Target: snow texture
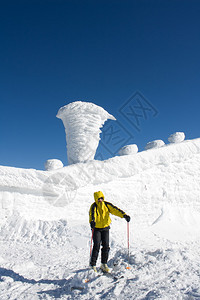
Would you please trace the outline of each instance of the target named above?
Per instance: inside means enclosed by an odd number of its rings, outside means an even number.
[[[127,299],[146,300],[155,299],[194,300],[200,298],[200,273],[199,269],[200,239],[200,138],[167,145],[163,147],[141,152],[134,155],[117,156],[105,161],[93,161],[71,165],[50,172],[27,169],[22,169],[0,166],[0,300],[77,299],[85,300],[92,299]],[[122,209],[131,216],[130,229],[130,254],[128,258],[127,243],[127,222],[123,219],[111,215],[112,221],[110,235],[110,254],[108,264],[112,271],[117,275],[124,275],[121,279],[115,280],[106,276],[98,276],[88,269],[91,234],[88,218],[89,207],[93,202],[93,191],[103,190],[105,199]],[[97,267],[101,264],[99,256]],[[125,268],[129,265],[130,269]]]
[[[136,154],[138,152],[138,148],[136,144],[131,144],[133,145],[127,145],[123,147],[119,150],[119,155],[121,156],[125,155],[129,155]]]
[[[63,166],[63,165],[62,161],[61,161],[57,159],[50,159],[46,161],[45,164],[45,169],[46,171],[50,171],[62,168]]]
[[[94,159],[95,154],[99,143],[101,130],[100,129],[103,125],[107,119],[117,120],[107,112],[101,107],[89,102],[76,101],[65,106],[60,108],[57,115],[63,122],[65,129],[67,145],[68,164],[73,164],[81,162],[86,162]]]
[[[175,133],[170,135],[168,139],[169,142],[172,143],[179,143],[184,141],[185,140],[185,136],[184,132],[177,132]]]
[[[146,146],[145,145],[145,150],[156,148],[159,148],[164,146],[166,144],[161,140],[157,140],[149,142],[148,142]]]

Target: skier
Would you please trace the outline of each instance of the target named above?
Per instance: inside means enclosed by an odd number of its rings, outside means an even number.
[[[93,231],[93,248],[90,263],[91,268],[96,272],[97,272],[96,266],[96,262],[99,254],[100,245],[102,242],[101,257],[101,265],[100,267],[103,272],[109,272],[109,269],[107,263],[110,248],[109,247],[109,232],[111,220],[110,217],[110,213],[119,217],[124,218],[128,222],[130,222],[130,216],[127,215],[121,210],[112,204],[108,202],[104,201],[104,194],[100,191],[94,193],[95,202],[91,205],[89,213],[89,221],[91,228]]]

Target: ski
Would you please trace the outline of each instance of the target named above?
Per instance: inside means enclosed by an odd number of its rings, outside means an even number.
[[[80,291],[84,290],[84,287],[78,286],[72,286],[71,289],[71,291],[76,290],[80,290]]]
[[[106,272],[101,269],[102,268],[97,268],[96,271],[92,270],[93,269],[89,269],[87,270],[91,273],[89,274],[88,272],[87,279],[84,280],[85,283],[89,283],[90,281],[94,280],[95,276],[97,278],[103,276],[105,276],[109,278],[113,279],[113,281],[117,281],[116,282],[125,277],[124,276],[122,273],[123,272],[114,272],[112,269],[110,272]]]
[[[106,276],[110,278],[111,278],[116,281],[120,279],[124,278],[124,275],[120,275],[110,272],[106,272],[100,271],[97,273],[101,276]]]

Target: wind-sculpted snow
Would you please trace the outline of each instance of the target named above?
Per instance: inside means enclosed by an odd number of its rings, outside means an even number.
[[[76,101],[65,106],[60,108],[57,115],[63,122],[65,129],[67,145],[68,164],[71,164],[93,160],[99,143],[101,130],[100,129],[108,118],[114,120],[116,119],[101,107],[89,102]]]
[[[125,155],[129,155],[136,154],[138,152],[138,148],[136,144],[131,144],[133,145],[127,145],[123,147],[119,150],[119,155],[121,156]]]
[[[62,168],[63,166],[63,164],[60,160],[56,159],[50,159],[46,161],[45,164],[45,169],[46,171],[50,171]]]
[[[64,218],[73,219],[68,213],[69,207],[84,205],[89,206],[92,200],[94,189],[102,189],[108,198],[125,207],[128,205],[133,211],[136,224],[143,226],[148,226],[153,223],[160,213],[164,203],[192,206],[195,210],[199,211],[199,192],[200,172],[199,168],[200,154],[200,139],[188,141],[177,144],[171,144],[161,148],[145,151],[132,155],[115,157],[105,161],[94,161],[73,165],[57,170],[45,172],[46,171],[28,170],[4,167],[0,167],[1,204],[2,208],[1,213],[2,217],[0,222],[4,222],[6,216],[10,216],[14,210],[20,211],[20,214],[29,219],[56,220]],[[80,209],[78,213],[83,216]]]
[[[169,142],[172,143],[179,143],[184,141],[185,140],[185,136],[184,132],[177,132],[175,133],[170,135],[168,139]]]
[[[53,171],[42,171],[0,167],[0,299],[4,300],[75,299],[79,300],[98,299],[166,299],[183,300],[200,298],[200,273],[199,269],[200,239],[200,139],[172,144],[131,155],[117,157],[104,161],[92,161],[69,166]],[[88,269],[90,248],[91,232],[88,222],[88,210],[93,200],[93,191],[102,190],[105,195],[105,199],[122,209],[131,216],[129,238],[130,250],[128,259],[127,242],[127,222],[123,219],[111,216],[112,221],[110,233],[110,254],[108,264],[112,271],[119,277],[123,275],[122,279],[114,280],[110,277],[96,275]],[[99,268],[100,257],[96,266]],[[130,269],[125,269],[129,265]]]
[[[162,140],[157,140],[149,142],[148,142],[146,146],[145,145],[145,150],[149,150],[150,149],[163,147],[165,144]]]

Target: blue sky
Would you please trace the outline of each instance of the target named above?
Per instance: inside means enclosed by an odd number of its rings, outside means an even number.
[[[66,166],[67,161],[65,135],[63,123],[55,117],[60,107],[76,100],[89,101],[101,106],[117,118],[117,122],[111,121],[103,130],[102,140],[97,152],[98,159],[105,159],[117,153],[119,147],[129,143],[136,143],[142,152],[147,142],[160,138],[166,142],[169,135],[177,131],[184,131],[187,139],[200,138],[199,130],[200,92],[200,0],[169,0],[139,0],[135,1],[117,0],[84,1],[70,0],[26,0],[11,1],[1,1],[0,20],[0,36],[1,40],[0,55],[0,107],[1,111],[0,126],[0,165],[28,168],[43,169],[45,160],[52,158],[61,159]],[[115,141],[110,133],[116,133]],[[131,107],[136,116],[130,113]]]

